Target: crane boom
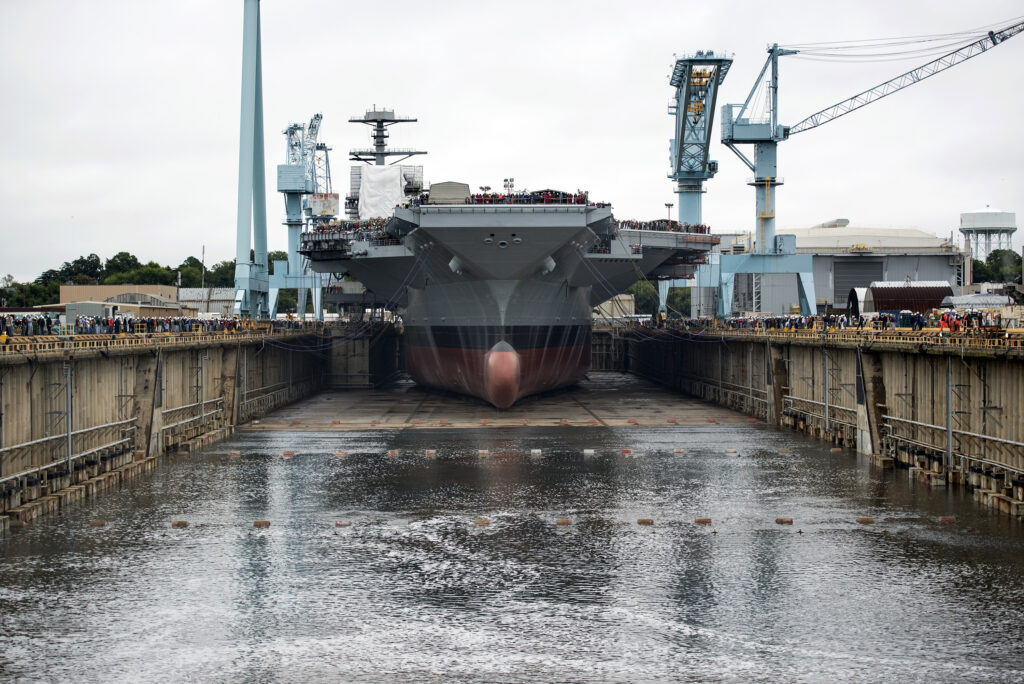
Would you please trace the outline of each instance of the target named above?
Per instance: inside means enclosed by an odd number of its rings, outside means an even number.
[[[811,115],[789,128],[789,135],[812,129],[901,90],[980,54],[1024,31],[1024,22],[1019,22],[996,31],[990,31],[987,36],[914,69]]]

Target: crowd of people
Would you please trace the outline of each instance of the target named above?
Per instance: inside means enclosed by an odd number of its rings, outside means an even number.
[[[53,334],[54,329],[60,326],[58,315],[46,313],[48,314],[38,314],[16,315],[8,314],[0,315],[0,332],[10,337],[16,335],[44,335]]]
[[[746,329],[765,331],[813,330],[826,330],[841,331],[849,329],[866,330],[879,330],[908,329],[915,331],[930,329],[946,332],[976,331],[988,328],[996,329],[1001,327],[1000,313],[991,311],[943,312],[936,310],[926,314],[919,312],[884,312],[863,316],[848,314],[769,316],[734,317],[720,319],[707,318],[683,319],[677,325],[690,329],[724,328],[733,330]],[[663,327],[666,323],[662,318],[656,318],[648,324],[657,327]]]
[[[569,193],[551,190],[535,192],[503,193],[477,193],[471,197],[473,203],[478,204],[588,204],[589,192],[578,190],[574,193]]]
[[[659,219],[648,221],[626,220],[621,220],[617,221],[619,229],[636,230],[662,231],[692,233],[699,234],[709,234],[710,230],[709,226],[702,224],[691,224],[684,222],[681,223],[675,220]]]
[[[56,314],[13,316],[8,314],[0,317],[0,333],[8,337],[55,335],[69,334],[82,335],[102,334],[106,335],[172,333],[199,333],[232,332],[254,329],[257,324],[234,318],[150,317],[115,316],[111,317],[77,317],[62,329],[60,321]],[[297,329],[314,329],[322,326],[323,322],[292,319],[259,322],[260,327],[276,332]]]

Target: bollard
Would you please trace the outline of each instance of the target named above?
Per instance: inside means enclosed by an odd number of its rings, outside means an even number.
[[[180,529],[187,528],[189,525],[188,521],[180,520],[171,522],[171,527]]]
[[[430,457],[432,457],[436,456],[436,450],[432,449],[429,449],[425,450],[425,456]]]
[[[352,525],[352,524],[351,520],[338,520],[336,521],[335,522],[335,527],[348,527]]]
[[[572,520],[568,518],[556,518],[556,525],[563,526],[567,526],[572,525]]]
[[[346,450],[344,450],[340,449],[335,451],[335,457],[340,458],[344,458],[348,455],[347,454]]]
[[[291,450],[284,450],[282,453],[283,456],[287,458],[288,457],[293,457],[295,454],[295,452]]]
[[[583,455],[586,456],[594,456],[595,454],[595,450],[593,449],[584,449],[583,451]]]
[[[857,523],[866,525],[870,524],[874,524],[876,518],[868,516],[860,517],[856,518]]]
[[[708,423],[715,423],[718,421],[714,418],[709,417],[707,420]]]
[[[482,517],[477,517],[474,521],[475,526],[488,526],[490,523],[490,519]]]
[[[393,458],[398,456],[399,454],[399,450],[395,449],[391,449],[393,450],[388,450],[387,455],[388,457],[392,457]]]
[[[542,450],[540,449],[531,449],[530,451],[530,455],[533,456],[541,456],[542,454]]]
[[[632,450],[627,448],[621,450],[621,454],[625,456],[631,455],[632,454]]]
[[[478,456],[488,456],[490,452],[486,449],[481,449],[479,450],[478,451]]]
[[[102,527],[106,525],[106,520],[97,519],[95,520],[91,520],[89,524],[90,524],[91,527]]]
[[[269,528],[271,522],[267,520],[256,520],[253,524],[254,528],[262,529]]]
[[[938,518],[938,522],[944,524],[951,524],[956,522],[956,518],[953,516],[942,516]]]
[[[712,518],[706,517],[708,518],[696,518],[694,521],[695,524],[700,525],[710,525],[712,522]]]
[[[680,448],[675,448],[677,449],[674,449],[673,453],[677,455],[685,455],[685,450]]]
[[[637,524],[643,526],[651,526],[654,524],[654,520],[651,518],[637,518]]]
[[[785,525],[793,525],[793,518],[784,517],[780,517],[775,520],[776,524]]]

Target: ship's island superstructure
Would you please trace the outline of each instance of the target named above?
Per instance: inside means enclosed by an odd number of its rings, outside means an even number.
[[[404,324],[406,370],[417,383],[483,398],[498,408],[506,408],[525,396],[574,384],[583,378],[589,366],[592,309],[642,278],[686,278],[717,241],[703,226],[691,227],[669,221],[617,222],[609,204],[592,201],[586,192],[544,191],[472,194],[467,183],[432,184],[427,192],[404,197],[389,218],[336,222],[302,234],[300,249],[316,272],[348,275],[362,283],[377,305],[397,313]]]

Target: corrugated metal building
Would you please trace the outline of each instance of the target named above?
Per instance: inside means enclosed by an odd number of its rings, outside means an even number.
[[[956,295],[971,280],[969,254],[952,241],[916,228],[857,226],[842,218],[809,227],[780,229],[778,235],[795,235],[797,253],[813,254],[813,272],[817,310],[822,313],[829,309],[846,309],[849,294],[853,288],[864,288],[877,281],[945,281]],[[796,298],[796,276],[773,274],[762,279],[762,301],[768,303],[762,310],[790,313],[777,308]],[[718,289],[702,282],[699,274],[692,295],[692,316],[713,316]],[[732,310],[736,313],[753,311],[753,291],[751,277],[737,275]],[[753,233],[743,233],[729,239],[724,235],[718,250],[723,254],[753,252]],[[713,251],[707,272],[713,282],[718,282],[714,270],[717,262]]]
[[[234,300],[234,289],[229,288],[179,288],[178,293],[178,300],[180,304],[194,309],[203,314],[218,314],[229,318],[233,314]]]

